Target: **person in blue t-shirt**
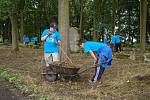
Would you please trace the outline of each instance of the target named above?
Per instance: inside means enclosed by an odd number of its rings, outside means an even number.
[[[114,51],[115,45],[115,35],[111,34],[111,39],[110,43],[112,50],[113,51]]]
[[[100,81],[100,80],[105,69],[106,68],[110,66],[112,61],[112,51],[110,47],[106,44],[100,42],[90,41],[81,41],[80,46],[82,49],[83,47],[84,53],[90,53],[91,56],[94,60],[94,65],[96,66],[95,68],[95,72],[91,80],[89,81],[93,83],[94,83],[98,81]],[[97,53],[97,57],[96,55]]]
[[[45,29],[42,34],[41,37],[41,41],[44,41],[44,56],[47,68],[49,65],[50,64],[51,64],[56,61],[60,61],[59,48],[59,47],[61,44],[61,38],[60,34],[56,31],[56,25],[55,23],[51,23],[50,26],[50,28],[49,29]]]
[[[24,36],[23,39],[24,44],[27,45],[29,44],[30,40],[28,36]]]
[[[35,45],[37,45],[38,39],[39,38],[35,35],[36,36],[32,37],[31,42]]]
[[[119,48],[120,52],[121,52],[121,37],[117,31],[115,34],[115,48],[117,53]]]
[[[108,39],[107,38],[108,34],[107,33],[107,29],[105,29],[104,32],[104,41],[103,41],[106,45],[108,43]]]

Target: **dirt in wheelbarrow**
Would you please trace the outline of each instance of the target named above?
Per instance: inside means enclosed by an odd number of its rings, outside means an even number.
[[[57,100],[59,99],[64,100],[97,100],[95,99],[102,100],[120,100],[124,99],[129,100],[149,100],[150,96],[150,63],[131,60],[125,57],[123,58],[119,58],[114,55],[117,55],[117,53],[114,54],[113,59],[112,66],[106,69],[102,77],[101,82],[101,83],[92,84],[88,83],[88,80],[92,77],[94,70],[95,69],[90,69],[79,75],[81,76],[73,80],[67,80],[63,79],[53,82],[49,82],[42,79],[41,76],[42,69],[41,65],[41,61],[43,57],[43,53],[42,49],[36,49],[28,48],[23,46],[19,48],[21,50],[16,53],[11,52],[11,46],[1,45],[0,46],[0,67],[4,67],[9,69],[10,70],[15,73],[18,73],[22,79],[23,82],[27,84],[33,84],[37,86],[38,88],[38,93],[33,95],[39,97],[39,95],[48,99]],[[72,53],[71,56],[72,61],[75,66],[85,69],[86,68],[92,67],[93,61],[90,57],[89,55],[85,55],[81,53]],[[126,51],[121,52],[124,53],[130,54],[130,52]]]

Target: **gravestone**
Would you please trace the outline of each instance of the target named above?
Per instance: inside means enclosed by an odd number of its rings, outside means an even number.
[[[74,52],[77,52],[79,49],[78,43],[79,39],[79,35],[76,29],[72,27],[69,29],[69,33],[70,45],[70,50]]]

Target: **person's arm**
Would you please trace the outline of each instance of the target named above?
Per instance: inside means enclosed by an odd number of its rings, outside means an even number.
[[[120,35],[119,36],[122,40],[124,37]]]
[[[97,63],[97,58],[94,53],[95,52],[91,51],[90,52],[91,57],[94,59],[94,65],[98,64]]]
[[[58,40],[57,45],[61,47],[61,42],[62,41]]]
[[[92,57],[94,60],[98,60],[97,59],[93,51],[90,51],[91,58]]]
[[[41,37],[41,41],[45,41],[49,35],[47,33],[45,36]]]
[[[57,31],[56,36],[57,45],[60,47],[61,47],[61,37],[59,33]]]
[[[52,34],[51,30],[50,32],[49,30],[48,32],[45,36],[41,37],[41,41],[45,41],[48,37],[48,36]]]

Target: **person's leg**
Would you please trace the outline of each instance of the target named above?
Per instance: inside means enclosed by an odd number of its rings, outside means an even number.
[[[53,71],[51,63],[52,65],[53,61],[53,54],[51,53],[44,53],[44,56],[46,65],[43,71],[45,73],[46,73],[44,76],[46,80],[51,81],[56,81],[57,79],[57,74]]]
[[[115,46],[116,50],[117,53],[118,51],[118,42]]]
[[[94,82],[100,81],[100,80],[105,69],[105,67],[104,69],[101,65],[100,67],[96,67],[95,70],[95,72],[93,76],[91,81]]]
[[[52,53],[53,61],[54,62],[60,61],[60,57],[59,53],[55,52],[57,53]]]
[[[102,75],[104,72],[105,68],[101,66],[100,65],[100,69],[99,74],[97,78],[98,81],[101,79]]]
[[[27,42],[25,42],[25,45],[27,45]]]
[[[35,41],[35,45],[37,45],[37,41]]]
[[[98,70],[97,71],[97,67],[95,67],[95,71],[93,76],[91,80],[92,81],[94,81],[96,74]]]
[[[110,46],[113,51],[113,44],[111,42]]]
[[[27,47],[29,44],[29,42],[27,42]]]
[[[53,62],[53,58],[51,57],[53,57],[52,54],[53,53],[44,53],[44,57],[46,64],[47,67]]]
[[[54,53],[52,53],[53,61],[54,62],[59,62],[60,60],[60,56],[58,52]],[[55,74],[56,76],[56,80],[60,79],[60,77],[59,73]]]
[[[100,80],[101,75],[99,75],[103,72],[101,72],[102,70],[101,69],[101,65],[105,60],[105,58],[102,52],[103,51],[99,51],[98,56],[98,62],[99,66],[97,67],[95,67],[95,72],[93,76],[91,81],[96,82],[98,80]]]
[[[115,51],[115,44],[112,44],[112,51]]]
[[[122,51],[121,48],[121,43],[119,43],[119,47],[118,45],[120,52]]]

